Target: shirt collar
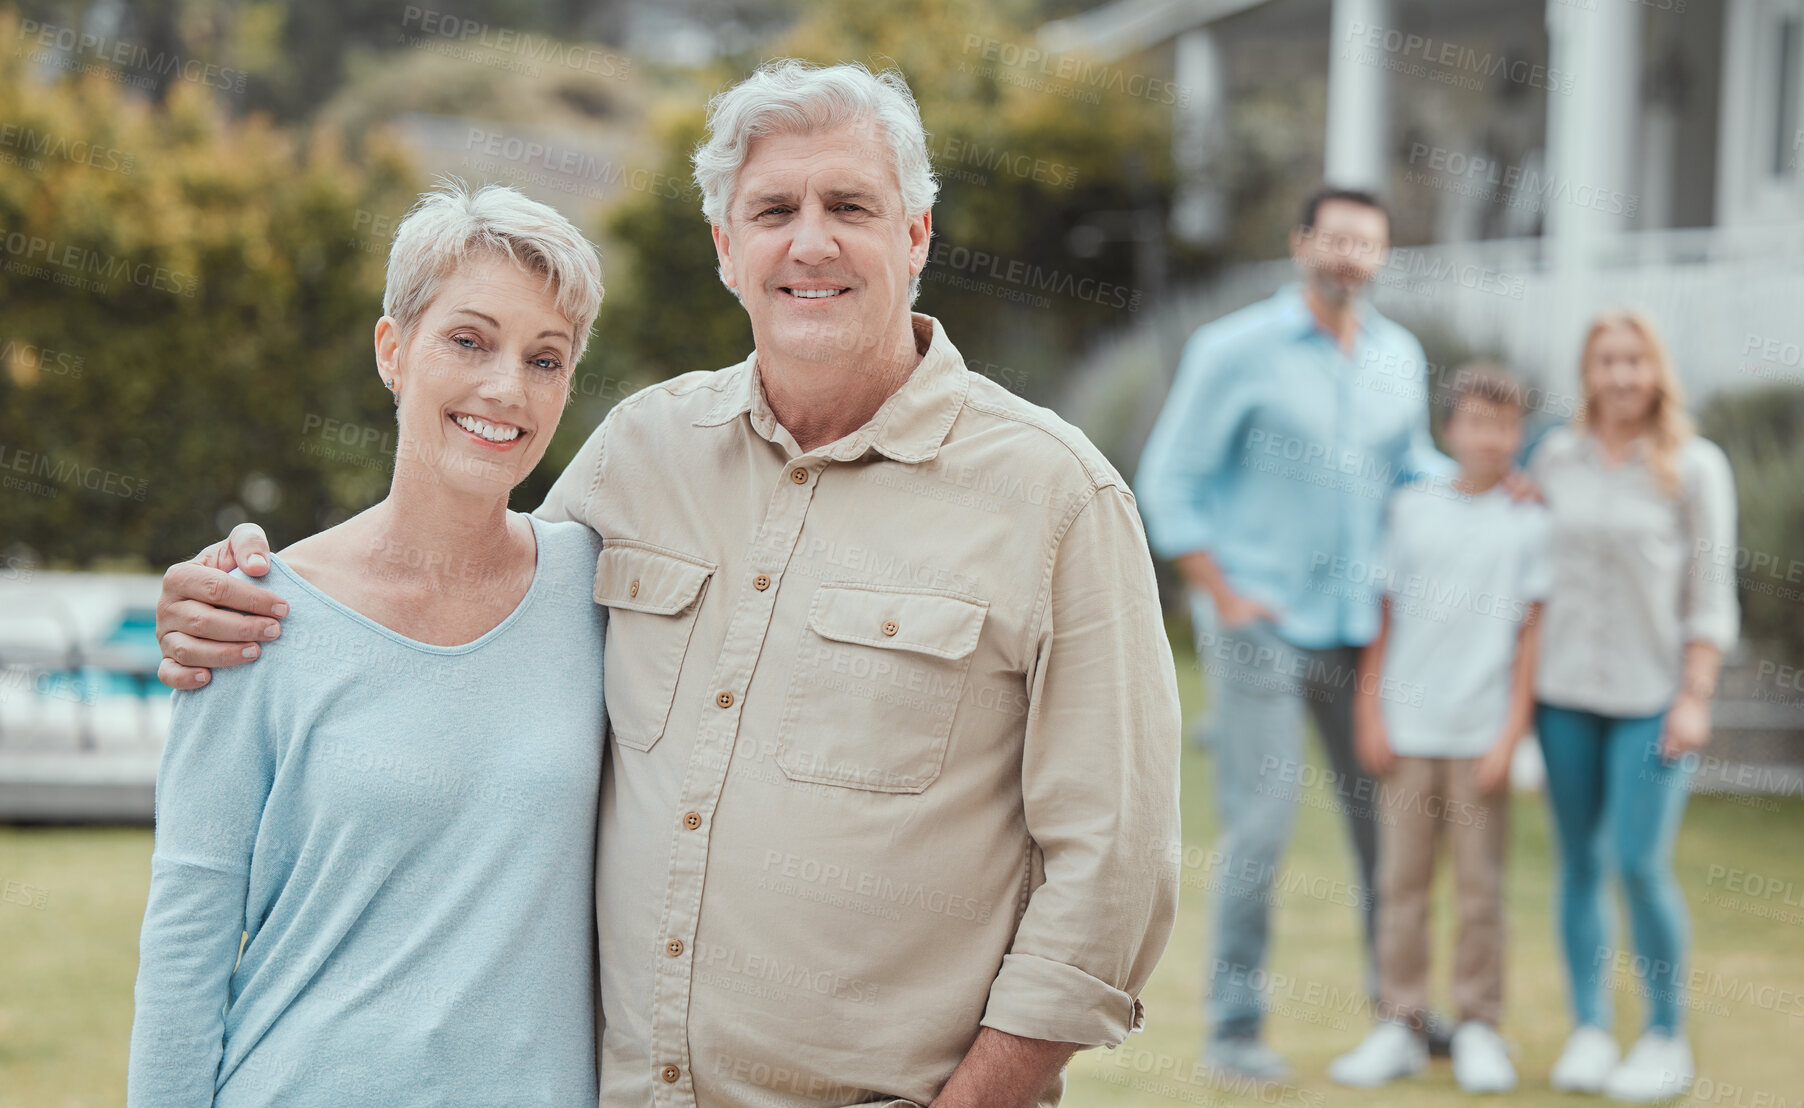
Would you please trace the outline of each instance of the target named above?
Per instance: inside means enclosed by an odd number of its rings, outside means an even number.
[[[1302,282],[1293,281],[1280,289],[1276,295],[1284,311],[1284,317],[1294,325],[1300,335],[1320,334],[1333,340],[1321,328],[1304,297]],[[1362,297],[1355,302],[1354,314],[1362,339],[1370,336],[1377,313],[1367,299]]]
[[[864,426],[817,451],[837,461],[850,461],[873,449],[887,457],[905,463],[919,463],[935,457],[966,399],[970,382],[964,361],[935,318],[914,312],[911,319],[917,349],[923,356],[905,384],[888,398]],[[761,438],[793,448],[794,441],[776,421],[764,393],[755,353],[730,371],[730,377],[715,405],[693,425],[704,427],[720,426],[744,415]]]
[[[1587,427],[1579,439],[1592,464],[1605,468],[1611,468],[1627,464],[1640,464],[1647,460],[1651,447],[1649,434],[1642,434],[1631,440],[1627,457],[1620,462],[1612,462],[1606,457],[1601,440],[1594,427]]]

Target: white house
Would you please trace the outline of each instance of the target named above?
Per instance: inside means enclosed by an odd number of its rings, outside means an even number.
[[[1249,97],[1298,88],[1317,98],[1322,174],[1328,181],[1379,190],[1395,208],[1399,242],[1420,244],[1398,251],[1375,293],[1382,308],[1408,322],[1454,334],[1472,348],[1500,351],[1518,371],[1550,388],[1571,388],[1583,323],[1601,307],[1627,303],[1645,308],[1662,324],[1692,396],[1767,381],[1804,381],[1804,0],[1117,0],[1040,29],[1045,49],[1170,67],[1174,82],[1189,93],[1177,110],[1173,154],[1179,177],[1171,231],[1192,242],[1224,237],[1237,168],[1229,135]],[[1263,294],[1288,272],[1281,262],[1240,265],[1187,299],[1192,325]]]

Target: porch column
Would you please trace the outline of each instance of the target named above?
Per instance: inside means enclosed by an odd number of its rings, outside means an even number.
[[[1575,198],[1613,190],[1626,197],[1640,194],[1635,169],[1641,115],[1640,92],[1643,27],[1642,5],[1631,3],[1602,3],[1589,7],[1548,0],[1546,14],[1550,48],[1547,99],[1548,170],[1544,230],[1549,261],[1558,269],[1582,268],[1597,263],[1610,235],[1626,229],[1622,213],[1608,211],[1609,205],[1587,206]]]
[[[1223,157],[1226,145],[1227,94],[1225,76],[1215,32],[1207,26],[1185,32],[1176,39],[1174,76],[1180,99],[1174,110],[1173,152],[1176,186],[1171,217],[1171,230],[1180,240],[1197,246],[1221,242],[1227,234],[1229,214]]]
[[[1380,41],[1393,26],[1391,0],[1333,0],[1329,52],[1324,177],[1329,184],[1385,192],[1388,184],[1389,122],[1389,69],[1384,65],[1383,47],[1364,45],[1375,27]]]

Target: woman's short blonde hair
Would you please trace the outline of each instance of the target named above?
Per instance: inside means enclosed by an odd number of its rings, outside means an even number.
[[[597,250],[568,219],[552,208],[504,185],[487,185],[473,191],[455,178],[442,180],[438,188],[423,194],[399,225],[389,254],[382,310],[399,325],[403,335],[409,334],[454,269],[473,258],[505,257],[530,272],[543,275],[547,288],[555,290],[557,308],[573,328],[572,368],[581,360],[605,292]]]

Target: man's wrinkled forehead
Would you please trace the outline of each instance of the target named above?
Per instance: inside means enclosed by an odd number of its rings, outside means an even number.
[[[805,188],[817,192],[828,199],[855,194],[888,205],[900,203],[900,183],[893,152],[881,127],[872,120],[860,118],[821,128],[774,131],[752,139],[738,178],[733,209],[743,209],[773,198],[799,201]]]

